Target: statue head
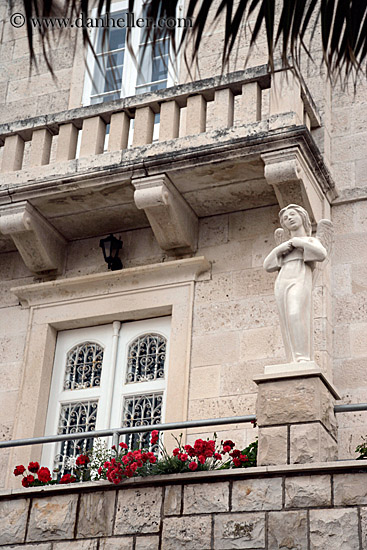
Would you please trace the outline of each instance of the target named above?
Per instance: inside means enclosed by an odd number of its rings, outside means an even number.
[[[283,229],[289,232],[289,228],[284,225],[283,217],[286,212],[292,210],[298,213],[302,221],[305,232],[307,236],[311,236],[312,232],[312,227],[308,212],[302,207],[298,205],[293,204],[289,204],[289,205],[282,209],[279,213],[280,223]]]

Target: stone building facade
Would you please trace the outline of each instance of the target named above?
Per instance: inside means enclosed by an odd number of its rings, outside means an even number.
[[[366,402],[367,252],[367,177],[366,84],[361,78],[356,89],[331,86],[319,67],[321,53],[314,51],[314,63],[304,64],[301,80],[292,68],[285,70],[279,65],[271,76],[266,68],[266,43],[258,43],[245,70],[243,65],[248,43],[241,38],[225,75],[221,75],[221,24],[203,38],[198,64],[189,72],[182,59],[168,87],[118,99],[85,105],[86,72],[79,28],[65,30],[61,41],[51,40],[49,48],[56,79],[50,75],[39,43],[35,43],[37,66],[29,77],[29,55],[25,28],[12,28],[6,5],[0,6],[2,75],[0,85],[0,373],[0,436],[5,440],[44,435],[49,420],[52,389],[59,333],[82,334],[85,341],[96,338],[94,329],[119,323],[120,336],[136,322],[136,334],[162,331],[158,321],[164,317],[169,322],[166,384],[146,391],[164,396],[160,419],[165,422],[255,414],[257,389],[254,379],[264,373],[264,366],[286,363],[273,293],[274,277],[261,268],[265,256],[273,247],[280,206],[290,203],[302,204],[310,213],[314,223],[325,217],[333,221],[335,233],[332,257],[318,281],[314,294],[314,358],[324,376],[335,385],[342,403]],[[367,430],[365,413],[337,414],[338,459],[354,458],[354,449]],[[1,487],[12,487],[11,473],[13,464],[41,458],[41,449],[0,450]],[[108,272],[98,242],[110,233],[121,236],[123,271]],[[245,424],[216,428],[219,437],[231,437],[242,447],[254,440],[257,430]],[[196,427],[184,434],[187,440],[213,433]],[[353,521],[360,522],[361,512],[353,509]],[[288,505],[271,509],[274,515]]]

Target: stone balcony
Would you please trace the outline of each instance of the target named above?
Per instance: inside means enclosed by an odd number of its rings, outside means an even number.
[[[276,71],[272,76],[264,65],[246,70],[124,99],[0,125],[0,143],[3,147],[0,180],[0,251],[17,249],[32,272],[62,271],[63,255],[67,241],[104,234],[151,226],[162,249],[175,256],[196,251],[198,217],[292,202],[304,205],[315,219],[328,216],[328,205],[337,194],[311,132],[320,126],[320,118],[308,90],[291,69]],[[27,253],[30,247],[33,251],[32,260]]]

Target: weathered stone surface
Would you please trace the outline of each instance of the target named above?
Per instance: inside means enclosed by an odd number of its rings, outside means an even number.
[[[334,476],[334,501],[335,505],[363,505],[367,504],[367,473],[358,473],[354,474],[340,474]]]
[[[215,516],[214,525],[214,548],[220,550],[245,549],[265,548],[265,514],[259,513],[239,513],[235,514],[222,514]]]
[[[162,488],[158,487],[148,487],[150,488],[119,490],[114,533],[117,534],[152,533],[159,531],[161,516],[162,492]]]
[[[287,426],[280,426],[278,427],[264,427],[259,429],[259,441],[257,462],[259,466],[268,465],[287,464],[287,443],[288,439],[287,430]]]
[[[362,508],[360,509],[361,521],[361,525],[362,545],[362,550],[367,550],[367,508]]]
[[[307,531],[307,514],[305,511],[295,512],[273,512],[269,513],[268,526],[268,550],[308,550]]]
[[[322,510],[310,510],[310,550],[359,550],[358,521],[358,516],[357,509],[326,509]]]
[[[290,463],[298,463],[319,462],[334,461],[337,457],[337,446],[336,442],[329,434],[321,424],[317,423],[310,423],[308,424],[292,425],[290,428]]]
[[[24,541],[29,504],[29,499],[22,499],[18,500],[0,501],[0,544],[10,544]]]
[[[259,426],[293,423],[295,422],[322,421],[328,430],[335,432],[335,415],[331,413],[334,402],[329,391],[319,377],[315,376],[316,377],[275,380],[259,384],[259,393],[258,401],[261,405],[258,409],[257,413]],[[287,395],[287,407],[284,407],[284,395]]]
[[[168,516],[173,515],[179,515],[181,511],[181,506],[182,486],[178,485],[170,485],[165,488],[164,511],[164,515]]]
[[[108,536],[112,534],[112,530],[116,495],[115,492],[109,491],[97,492],[86,493],[81,495],[80,508],[78,518],[77,537],[83,537],[87,538],[91,537]]]
[[[278,478],[262,479],[251,479],[235,481],[234,480],[232,492],[232,511],[238,511],[277,510],[282,509],[282,480],[279,476]]]
[[[312,475],[310,476],[304,476],[290,477],[285,479],[285,505],[287,508],[317,506],[324,506],[331,505],[331,477],[328,475]]]
[[[133,537],[113,537],[115,538],[101,539],[99,549],[102,550],[133,550]]]
[[[211,517],[196,516],[196,517],[165,518],[163,522],[162,549],[167,550],[177,550],[178,548],[188,550],[209,550],[211,547]]]
[[[68,539],[74,538],[74,529],[76,517],[76,512],[78,495],[58,495],[57,498],[53,497],[36,498],[32,503],[32,507],[30,517],[27,538],[30,541],[35,541],[44,540],[47,536],[47,540]]]
[[[97,550],[97,546],[98,542],[97,540],[79,540],[77,541],[64,542],[59,542],[53,543],[53,550]]]
[[[229,511],[229,482],[220,482],[215,484],[209,483],[186,485],[184,488],[184,504],[183,513],[186,514],[199,513],[222,512]]]
[[[159,537],[157,536],[144,537],[146,536],[142,537],[136,537],[135,550],[158,550],[159,546]]]

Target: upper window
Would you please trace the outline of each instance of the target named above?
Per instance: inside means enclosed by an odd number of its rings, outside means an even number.
[[[46,426],[46,434],[69,434],[125,426],[135,426],[161,423],[164,418],[165,392],[167,373],[167,356],[169,340],[170,318],[166,317],[151,320],[126,323],[119,327],[113,324],[84,329],[61,331],[58,335]],[[92,447],[94,441],[88,438],[45,446],[43,460],[52,468],[57,467],[61,475],[73,468],[76,456]],[[149,446],[149,433],[131,435],[126,440],[130,447]]]
[[[83,97],[83,104],[85,105],[103,102],[165,88],[177,84],[178,65],[168,38],[160,39],[153,45],[147,36],[147,29],[135,26],[131,29],[129,46],[127,42],[127,33],[125,28],[118,27],[116,22],[120,19],[127,21],[128,2],[119,2],[112,4],[109,18],[111,22],[108,28],[96,28],[91,38],[95,52],[95,59],[91,50],[88,55],[88,68]],[[144,16],[146,9],[142,2],[137,0],[134,4],[135,19]]]

